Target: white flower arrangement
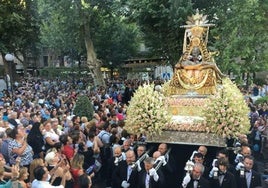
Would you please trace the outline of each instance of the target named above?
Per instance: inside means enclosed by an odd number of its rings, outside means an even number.
[[[152,136],[160,134],[165,126],[170,123],[171,119],[171,115],[168,111],[168,107],[165,101],[165,96],[161,92],[154,90],[154,84],[145,84],[139,87],[135,92],[131,100],[127,109],[127,114],[126,123],[125,127],[127,131],[137,134],[144,134],[148,136]]]
[[[241,92],[232,81],[228,78],[224,78],[222,86],[215,95],[210,98],[210,102],[206,105],[204,111],[203,109],[203,114],[206,120],[206,123],[209,128],[211,132],[215,133],[225,138],[231,138],[231,137],[235,138],[241,134],[247,134],[249,130],[250,125],[248,117],[249,108],[248,107]]]
[[[211,96],[207,101],[203,108],[201,109],[203,114],[201,117],[187,116],[172,116],[168,104],[167,96],[163,96],[164,91],[168,89],[166,82],[162,87],[162,93],[154,89],[154,84],[146,84],[138,88],[131,100],[127,109],[127,114],[126,125],[125,127],[129,132],[137,134],[143,134],[147,136],[151,136],[160,135],[163,130],[169,130],[187,132],[199,132],[214,133],[224,138],[235,138],[239,135],[243,134],[247,134],[250,126],[248,115],[249,110],[242,94],[235,84],[228,78],[223,78],[221,86],[216,94]]]

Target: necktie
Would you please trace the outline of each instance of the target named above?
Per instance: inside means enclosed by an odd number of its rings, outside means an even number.
[[[128,180],[132,172],[132,169],[130,165],[128,167],[127,176],[127,180]]]
[[[222,175],[219,176],[219,181],[220,187],[222,185],[224,177],[223,173]]]
[[[198,188],[198,186],[199,180],[197,179],[195,179],[193,183],[194,188]]]
[[[247,186],[249,188],[250,187],[251,179],[251,171],[249,171],[247,170],[246,174],[245,178],[246,176],[246,180]]]
[[[149,188],[150,177],[149,173],[146,173],[145,183],[145,187],[148,188]]]

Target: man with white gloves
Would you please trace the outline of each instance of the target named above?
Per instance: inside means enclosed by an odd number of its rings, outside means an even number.
[[[216,188],[237,188],[236,184],[236,180],[234,175],[230,172],[227,170],[229,165],[229,162],[227,158],[219,158],[217,164],[218,162],[218,167],[213,167],[212,170],[213,171],[212,173],[213,175],[211,179],[210,177],[210,181],[211,187]]]
[[[239,171],[243,169],[244,169],[244,165],[243,162],[239,162],[236,166],[236,170]]]
[[[213,167],[209,174],[209,177],[212,178],[217,178],[218,177],[218,173],[219,171],[218,167],[214,166],[216,167]]]
[[[241,171],[235,175],[237,175],[236,177],[237,187],[242,188],[249,188],[247,187],[253,188],[262,187],[262,184],[261,177],[260,173],[256,171],[253,169],[254,159],[252,156],[244,156],[244,162],[243,160],[244,170],[244,175],[242,174],[241,176]]]
[[[164,176],[160,169],[156,170],[154,167],[154,163],[155,163],[154,159],[151,157],[149,157],[144,160],[144,165],[145,169],[140,172],[139,175],[139,183],[137,187],[138,188],[164,188]]]
[[[188,184],[191,180],[190,174],[191,173],[187,172],[183,180],[182,185],[183,188],[186,188]]]
[[[203,177],[202,176],[204,172],[204,167],[203,165],[199,163],[195,163],[195,164],[192,171],[191,170],[191,175],[188,171],[182,182],[182,188],[210,188],[210,184],[208,180],[207,180]]]
[[[137,169],[132,167],[133,163],[134,164],[136,157],[135,159],[135,154],[133,150],[130,150],[126,152],[126,159],[125,161],[123,160],[118,163],[118,165],[113,174],[112,187],[119,188],[137,188],[138,177],[138,173]]]
[[[121,183],[121,187],[126,188],[127,188],[131,185],[125,180]]]

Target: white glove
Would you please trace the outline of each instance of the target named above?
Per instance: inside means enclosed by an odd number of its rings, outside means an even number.
[[[241,161],[242,158],[243,160],[243,155],[239,153],[236,155],[235,162],[236,163],[242,162]]]
[[[242,169],[243,167],[244,169],[244,164],[241,162],[239,162],[236,167],[237,172],[238,171]]]
[[[137,165],[137,171],[140,172],[142,170],[140,165],[140,161],[138,159],[136,163]]]
[[[186,175],[183,180],[182,185],[184,187],[186,187],[191,180],[190,174],[188,173],[186,173]]]
[[[121,187],[126,188],[127,188],[131,185],[125,180],[121,183]]]
[[[212,163],[212,167],[215,167],[218,160],[219,159],[214,159]]]
[[[193,158],[196,153],[198,153],[198,151],[193,151],[193,152],[190,158],[190,161],[193,161]]]
[[[194,165],[193,161],[188,160],[186,163],[184,170],[188,171],[192,171]]]
[[[219,171],[220,170],[216,167],[213,167],[209,174],[209,176],[211,179],[214,175],[214,173]]]
[[[155,169],[156,168],[153,168],[149,170],[149,175],[152,176],[153,176],[154,181],[156,181],[157,182],[159,178],[159,177]]]
[[[155,161],[155,165],[157,162],[161,162],[162,160],[162,166],[165,166],[167,163],[164,156],[162,156],[158,157]]]
[[[161,160],[165,161],[165,157],[163,156],[159,156],[155,161],[156,164],[158,161],[163,161]]]

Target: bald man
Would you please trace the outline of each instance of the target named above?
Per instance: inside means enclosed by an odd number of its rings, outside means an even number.
[[[108,161],[108,165],[107,169],[108,169],[106,185],[108,187],[112,186],[111,185],[112,182],[113,184],[112,177],[113,173],[118,166],[120,161],[125,160],[126,160],[125,152],[124,154],[122,151],[122,150],[121,146],[116,146],[115,148],[114,146],[113,153],[113,157],[111,157]]]
[[[253,155],[252,154],[252,152],[250,148],[251,147],[246,146],[242,146],[241,153],[244,157],[249,156]]]
[[[158,160],[156,159],[158,158],[161,156],[161,152],[157,151],[156,150],[153,154],[153,156],[152,156],[154,160]]]
[[[135,163],[136,159],[135,152],[132,150],[128,150],[126,153],[126,160],[120,161],[117,168],[115,170],[113,174],[113,180],[112,187],[117,188],[123,187],[124,188],[137,188],[138,176],[138,172],[136,168],[132,169],[132,165]]]
[[[163,155],[165,158],[166,163],[165,165],[161,167],[161,169],[165,177],[165,181],[166,187],[179,187],[178,180],[177,180],[179,176],[178,170],[178,166],[175,160],[171,154],[172,153],[167,153],[168,151],[168,145],[165,143],[161,143],[158,147],[158,152],[160,152],[162,157]]]
[[[199,145],[198,152],[200,153],[205,157],[207,153],[207,147],[203,145],[201,145],[200,147]]]
[[[209,168],[212,161],[212,159],[210,158],[208,158],[207,154],[208,150],[206,146],[203,145],[199,146],[199,147],[197,151],[203,155],[204,160],[202,164],[206,167],[208,168],[208,166]]]
[[[244,160],[245,156],[246,157],[252,156],[252,152],[249,146],[242,146],[240,153],[242,156],[241,160]],[[258,167],[256,163],[253,163],[253,165],[252,169],[258,172]]]

